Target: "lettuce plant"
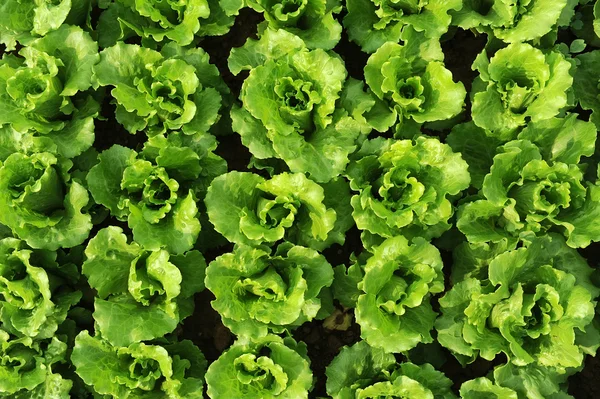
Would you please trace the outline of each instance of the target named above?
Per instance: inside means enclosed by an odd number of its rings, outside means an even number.
[[[37,340],[52,338],[60,325],[67,318],[67,313],[73,305],[78,303],[82,295],[72,287],[79,279],[79,273],[76,266],[51,251],[30,249],[22,240],[14,238],[5,238],[0,241],[0,320],[5,331],[18,336],[27,336]]]
[[[208,184],[213,178],[226,170],[226,162],[211,151],[217,146],[214,137],[204,134],[189,136],[174,132],[167,139],[163,136],[156,136],[147,141],[143,150],[139,153],[131,149],[116,145],[100,154],[98,164],[91,168],[86,178],[90,191],[96,202],[108,208],[115,217],[123,220],[127,219],[135,240],[148,249],[155,250],[163,247],[174,253],[182,253],[192,248],[197,240],[201,227],[199,219],[197,201],[204,197]]]
[[[269,28],[274,30],[281,29],[288,31],[301,38],[309,48],[322,48],[326,50],[332,49],[340,40],[342,28],[339,22],[335,19],[333,14],[339,13],[342,8],[340,0],[329,1],[323,0],[247,0],[248,6],[264,15],[265,21],[259,25],[259,33]]]
[[[179,131],[185,134],[206,133],[219,120],[223,94],[228,94],[228,89],[224,85],[215,66],[209,63],[209,56],[200,48],[184,49],[171,42],[163,47],[160,52],[151,49],[119,42],[114,46],[100,52],[100,61],[94,68],[94,75],[97,86],[113,86],[110,92],[116,105],[116,119],[128,131],[133,134],[142,130],[149,136]]]
[[[194,308],[193,295],[204,290],[205,262],[201,253],[197,251],[190,251],[184,254],[174,256],[163,250],[149,251],[134,242],[128,243],[127,238],[120,228],[112,226],[101,230],[89,242],[85,250],[86,259],[82,267],[82,273],[87,277],[89,285],[98,292],[94,304],[95,310],[93,316],[101,336],[115,346],[125,346],[141,341],[159,338],[175,329],[180,321],[191,314]]]
[[[371,250],[372,255],[349,269],[346,274],[343,269],[336,268],[336,279],[345,280],[352,293],[351,281],[357,282],[357,286],[360,291],[357,297],[347,293],[341,299],[347,306],[352,299],[356,297],[355,310],[356,321],[361,327],[361,337],[371,346],[381,348],[387,352],[403,352],[411,349],[421,342],[426,343],[432,342],[431,331],[437,315],[430,304],[431,294],[441,293],[444,288],[442,268],[443,264],[438,250],[422,238],[416,238],[411,242],[400,235],[387,239]],[[336,295],[340,285],[345,283],[336,282]]]
[[[215,178],[210,185],[205,200],[208,216],[216,231],[233,243],[255,246],[263,244],[271,244],[283,239],[298,245],[310,247],[314,249],[323,249],[334,243],[343,243],[345,231],[350,227],[347,216],[335,209],[347,211],[346,206],[339,207],[337,200],[327,198],[323,187],[309,179],[303,174],[281,173],[268,180],[253,173],[232,171]],[[333,191],[330,195],[340,195]]]
[[[241,134],[242,142],[257,159],[282,159],[293,173],[306,173],[315,181],[326,182],[341,174],[348,162],[348,155],[356,149],[356,142],[363,126],[348,114],[349,110],[337,105],[347,77],[346,69],[340,58],[321,49],[309,50],[302,39],[284,30],[266,29],[258,41],[249,39],[243,47],[233,49],[229,58],[229,68],[235,76],[243,70],[250,70],[250,74],[243,84],[240,96],[243,108],[234,107],[231,112],[233,130]]]
[[[312,376],[307,355],[306,345],[302,342],[298,343],[291,338],[283,338],[273,335],[267,336],[250,342],[239,340],[228,349],[214,362],[209,367],[206,374],[206,382],[208,389],[208,396],[213,399],[221,399],[252,396],[264,398],[293,399],[308,398],[308,393],[312,386]]]
[[[364,52],[373,53],[386,42],[398,42],[401,37],[403,29],[408,25],[417,31],[422,32],[428,36],[437,40],[447,31],[451,21],[450,10],[460,10],[463,3],[459,0],[442,1],[438,0],[421,1],[413,0],[409,1],[393,0],[345,0],[348,13],[344,18],[343,23],[350,39],[360,45]]]
[[[200,350],[189,340],[156,344],[148,344],[139,342],[126,346],[114,346],[97,336],[92,338],[87,331],[83,331],[76,337],[71,360],[76,369],[76,373],[99,394],[114,398],[149,398],[166,397],[176,399],[203,399],[203,379],[206,368],[206,360]]]
[[[0,107],[3,111],[0,115],[0,125],[10,125],[19,132],[31,130],[55,140],[63,156],[71,157],[79,155],[92,145],[94,137],[94,117],[98,115],[99,106],[85,91],[91,87],[92,69],[99,59],[98,47],[89,34],[76,27],[64,25],[60,28],[34,41],[19,50],[19,55],[5,53],[0,62]]]
[[[58,399],[66,399],[70,397],[69,392],[72,386],[72,382],[53,372],[53,368],[60,363],[64,363],[67,359],[67,344],[56,337],[41,341],[26,337],[17,338],[0,328],[0,394],[4,397],[17,398],[50,397]]]
[[[472,113],[473,121],[476,125],[493,132],[496,137],[507,140],[514,138],[519,128],[524,127],[529,120],[534,122],[555,117],[567,104],[567,93],[573,82],[570,72],[571,65],[559,51],[543,51],[525,43],[513,43],[499,50],[490,58],[485,50],[477,57],[472,67],[480,73],[474,81],[472,91]]]
[[[484,199],[477,199],[464,205],[459,208],[457,226],[472,243],[495,242],[506,239],[512,242],[542,235],[551,230],[561,231],[567,239],[567,244],[572,247],[586,247],[590,242],[600,240],[600,231],[593,219],[600,210],[600,187],[585,181],[583,170],[578,164],[582,156],[592,155],[595,147],[596,134],[593,124],[577,120],[575,114],[563,119],[556,118],[531,124],[519,134],[518,140],[511,141],[499,148],[489,172],[484,179],[481,195]],[[569,140],[576,144],[564,146]]]
[[[461,362],[470,362],[478,355],[488,360],[493,360],[500,351],[504,353],[515,366],[524,366],[530,364],[561,369],[578,367],[582,364],[584,353],[595,352],[600,343],[589,349],[583,343],[585,339],[583,333],[592,334],[595,328],[591,323],[594,317],[595,299],[600,293],[600,289],[590,281],[593,271],[575,250],[567,246],[561,236],[552,234],[533,240],[528,246],[505,252],[495,257],[489,264],[487,279],[468,278],[456,284],[439,300],[442,315],[437,321],[438,341],[453,352]]]
[[[60,247],[69,248],[80,244],[87,238],[92,227],[90,215],[84,212],[89,200],[88,191],[76,180],[70,178],[69,171],[74,163],[70,161],[46,152],[27,155],[15,151],[0,166],[0,222],[10,228],[16,236],[27,242],[33,248],[55,250]]]
[[[458,194],[469,186],[469,175],[466,162],[446,144],[442,144],[438,139],[422,136],[413,141],[409,140],[393,140],[380,138],[364,142],[362,148],[352,156],[357,159],[349,164],[346,172],[352,189],[357,192],[351,199],[354,219],[358,228],[365,231],[363,238],[365,245],[370,244],[371,236],[386,238],[402,235],[407,238],[418,237],[429,239],[439,236],[451,227],[449,220],[453,213],[451,197]]]
[[[569,7],[567,0],[529,0],[521,2],[513,2],[505,0],[473,1],[464,1],[461,9],[451,11],[452,19],[452,24],[465,29],[475,29],[480,32],[488,33],[508,43],[531,41],[542,37],[552,31],[560,20],[565,9]]]
[[[17,43],[26,44],[37,37],[45,35],[60,28],[63,24],[80,25],[86,22],[90,12],[92,4],[91,0],[40,0],[34,1],[12,0],[4,0],[0,6],[0,44],[5,44],[8,50],[14,50]]]
[[[223,322],[237,336],[257,337],[266,335],[270,331],[278,333],[311,320],[328,307],[332,307],[331,298],[327,288],[333,282],[333,269],[326,259],[315,250],[286,243],[279,245],[272,256],[268,250],[238,245],[233,252],[222,255],[210,263],[206,271],[206,286],[217,298],[211,302],[213,308],[221,314]]]
[[[239,10],[243,5],[243,1],[239,0],[141,0],[99,0],[100,7],[105,9],[100,18],[98,26],[99,36],[99,42],[102,47],[108,47],[134,36],[142,37],[143,41],[147,40],[157,42],[172,41],[182,46],[187,46],[194,41],[195,36],[209,36],[222,35],[228,32]]]
[[[426,38],[425,34],[409,29],[404,30],[402,38],[403,44],[396,43],[397,40],[383,44],[374,54],[370,56],[364,69],[365,79],[369,87],[378,98],[388,105],[390,115],[386,120],[386,125],[376,129],[381,131],[391,127],[396,121],[400,122],[396,128],[400,131],[405,123],[410,122],[419,124],[449,119],[461,113],[466,92],[462,83],[453,81],[452,73],[445,67],[443,62],[444,56],[438,40]]]
[[[598,67],[600,64],[600,50],[597,50],[579,55],[576,58],[578,65],[574,75],[573,84],[573,89],[581,107],[592,112],[590,120],[594,122],[596,127],[600,128],[600,79],[597,74]]]
[[[350,347],[344,347],[327,368],[327,393],[334,399],[397,397],[412,399],[454,399],[457,397],[451,392],[452,381],[435,369],[430,364],[418,365],[411,363],[396,364],[394,356],[375,348],[370,347],[365,341],[360,341]]]

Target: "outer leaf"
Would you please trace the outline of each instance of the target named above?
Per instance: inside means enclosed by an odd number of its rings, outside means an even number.
[[[574,75],[573,84],[575,95],[582,108],[592,111],[591,121],[595,124],[597,128],[600,126],[600,80],[595,72],[600,64],[600,49],[579,55],[575,59],[580,62]]]

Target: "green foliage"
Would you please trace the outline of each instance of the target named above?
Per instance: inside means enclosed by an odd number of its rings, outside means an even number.
[[[209,182],[226,170],[226,162],[212,152],[216,147],[216,142],[213,136],[200,133],[190,136],[179,133],[173,133],[166,138],[161,135],[150,138],[140,153],[122,146],[116,145],[100,154],[98,164],[91,168],[86,178],[90,191],[96,202],[105,206],[117,218],[127,220],[136,241],[148,249],[155,250],[165,247],[173,253],[180,254],[192,248],[197,240],[201,227],[197,202],[204,198]]]
[[[174,42],[181,46],[187,46],[193,42],[195,36],[213,36],[226,34],[234,23],[234,19],[244,2],[240,0],[189,0],[185,1],[139,0],[99,0],[100,6],[106,9],[100,17],[98,28],[99,32],[99,43],[104,47],[108,47],[134,36],[138,36],[151,42]]]
[[[5,0],[0,5],[0,44],[6,45],[8,50],[14,50],[17,43],[25,45],[37,37],[46,36],[51,32],[60,28],[63,24],[80,25],[86,23],[89,18],[93,3],[91,0],[39,0],[35,1]]]
[[[205,202],[210,221],[218,232],[233,243],[250,245],[271,244],[283,239],[298,245],[307,246],[317,249],[323,249],[334,243],[342,244],[345,238],[344,233],[350,226],[348,218],[341,212],[348,211],[341,198],[341,202],[325,197],[326,192],[322,186],[310,180],[303,174],[281,173],[267,180],[258,175],[247,172],[229,172],[214,179],[209,187]]]
[[[258,32],[263,32],[269,28],[274,30],[281,29],[288,31],[301,38],[309,48],[321,48],[327,50],[332,49],[340,39],[342,28],[340,23],[336,21],[333,14],[339,13],[342,8],[339,0],[332,1],[322,0],[286,0],[282,1],[272,0],[247,0],[248,6],[264,15],[265,21],[259,25]]]
[[[201,48],[191,49],[184,49],[173,43],[165,44],[160,53],[152,49],[118,42],[115,46],[107,48],[100,53],[100,61],[94,68],[94,77],[96,85],[114,87],[110,92],[117,107],[115,116],[117,120],[128,131],[133,134],[143,130],[149,137],[181,130],[185,134],[206,133],[219,119],[223,95],[228,93],[215,67],[209,63],[209,57]]]
[[[81,244],[88,236],[92,227],[90,215],[86,214],[84,208],[89,202],[88,191],[76,180],[72,180],[68,172],[72,166],[72,162],[47,152],[35,153],[30,156],[15,151],[0,165],[0,222],[8,227],[20,238],[33,248],[55,250],[61,247],[68,248]]]
[[[24,242],[14,238],[5,238],[0,241],[0,318],[4,330],[12,334],[39,339],[48,339],[53,337],[59,326],[67,317],[67,313],[71,307],[79,302],[82,294],[72,287],[78,281],[79,277],[77,266],[55,252],[44,250],[34,250],[28,247]]]
[[[461,113],[466,94],[463,84],[454,82],[451,72],[445,68],[443,61],[444,57],[439,41],[428,37],[424,33],[408,28],[403,31],[403,44],[388,42],[384,44],[370,57],[364,70],[366,83],[375,95],[388,106],[390,115],[386,117],[383,125],[376,130],[383,131],[397,123],[395,130],[410,129],[404,126],[411,122],[419,124],[449,119]]]
[[[180,321],[193,312],[193,295],[204,289],[205,262],[201,253],[197,251],[190,251],[184,254],[172,256],[165,250],[147,251],[135,242],[128,243],[127,238],[120,228],[112,226],[99,231],[89,242],[85,252],[87,258],[82,267],[82,273],[87,277],[89,285],[98,292],[94,302],[95,310],[93,316],[101,336],[115,346],[126,346],[137,342],[159,338],[175,329]]]
[[[352,190],[359,192],[351,198],[354,219],[358,228],[365,231],[363,241],[367,248],[374,237],[389,238],[401,235],[408,238],[421,237],[428,239],[438,237],[451,227],[449,220],[453,213],[452,198],[468,187],[470,179],[466,164],[459,154],[453,153],[448,145],[440,143],[438,139],[421,136],[414,140],[385,140],[380,138],[364,142],[362,148],[354,154],[357,160],[348,165],[347,173]]]
[[[161,345],[136,342],[127,346],[114,346],[98,337],[91,337],[87,331],[83,331],[76,338],[71,359],[79,376],[99,394],[114,398],[154,398],[158,397],[202,399],[203,379],[206,368],[206,361],[200,350],[189,341],[169,342]]]
[[[326,371],[327,379],[327,392],[334,399],[368,398],[389,397],[456,399],[450,388],[453,383],[440,372],[434,369],[430,364],[418,365],[411,363],[405,363],[397,364],[393,356],[370,346],[363,340],[350,347],[344,347],[328,367]]]
[[[585,345],[579,345],[580,337],[576,331],[589,333],[593,326],[595,300],[600,293],[600,288],[594,285],[591,279],[593,271],[575,250],[568,247],[559,235],[550,234],[535,240],[526,247],[508,251],[494,257],[489,264],[486,274],[478,279],[466,276],[464,280],[456,283],[440,300],[442,316],[437,320],[438,341],[457,355],[458,359],[468,363],[478,356],[491,360],[503,351],[514,366],[534,365],[562,369],[579,367],[582,363]],[[598,341],[593,351],[600,345]]]
[[[77,27],[65,25],[32,42],[20,49],[18,55],[5,53],[0,61],[0,107],[4,110],[0,114],[0,125],[10,124],[17,132],[25,133],[30,130],[55,142],[59,153],[70,158],[76,156],[91,147],[94,139],[94,117],[98,116],[99,104],[85,92],[91,87],[92,68],[99,60],[97,44],[88,33]]]
[[[573,12],[574,3],[567,0],[532,0],[517,3],[505,0],[488,0],[484,1],[464,1],[461,10],[452,11],[452,24],[465,29],[475,29],[480,32],[489,34],[508,43],[523,42],[539,39],[553,30],[557,24],[562,24],[565,11]]]
[[[0,398],[15,399],[218,399],[385,399],[578,399],[592,381],[588,356],[597,356],[600,345],[600,143],[600,0],[58,0],[0,0]]]
[[[567,105],[567,91],[571,87],[573,79],[569,72],[571,65],[560,52],[540,50],[526,43],[513,43],[499,50],[490,58],[485,50],[479,55],[473,64],[473,69],[478,71],[479,75],[473,83],[472,96],[472,110],[473,122],[478,126],[491,131],[498,139],[509,140],[514,138],[519,128],[525,126],[528,121],[536,122],[557,116],[560,110]]]
[[[287,328],[293,328],[318,316],[321,310],[333,307],[327,291],[333,280],[333,270],[325,258],[316,251],[307,248],[285,243],[278,246],[273,255],[262,249],[240,246],[236,247],[233,253],[224,254],[213,261],[206,270],[206,284],[208,289],[212,291],[216,298],[212,303],[213,308],[222,315],[224,324],[238,336],[260,337],[266,336],[269,331],[280,333]]]
[[[321,49],[309,50],[301,38],[283,30],[273,30],[269,28],[261,35],[260,40],[248,40],[243,47],[232,50],[229,60],[229,69],[236,75],[243,70],[251,70],[243,84],[240,96],[243,108],[234,107],[232,111],[233,129],[241,135],[242,142],[257,159],[282,159],[291,171],[297,173],[306,173],[317,182],[327,182],[341,174],[349,161],[348,156],[354,151],[363,126],[339,100],[346,83],[347,72],[340,58]]]
[[[308,393],[312,386],[312,375],[306,353],[306,344],[298,343],[291,338],[283,339],[274,335],[267,336],[250,342],[238,341],[228,349],[214,362],[210,365],[206,374],[206,381],[208,388],[208,395],[214,399],[235,397],[237,395],[244,397],[250,396],[295,399],[308,398]]]
[[[398,42],[402,36],[402,32],[409,26],[418,32],[422,32],[429,37],[437,40],[447,31],[451,21],[450,10],[461,10],[462,2],[458,0],[443,1],[439,0],[420,1],[376,0],[346,0],[346,6],[349,12],[343,20],[344,26],[347,30],[349,38],[359,44],[364,52],[370,53],[374,52],[386,42]]]
[[[343,291],[346,295],[340,297],[341,303],[350,304],[355,297],[356,319],[361,328],[361,336],[373,347],[382,348],[387,352],[402,352],[411,349],[421,342],[427,343],[432,342],[431,332],[436,316],[430,303],[431,295],[442,292],[444,288],[442,269],[443,265],[438,249],[421,238],[415,238],[411,244],[403,236],[399,235],[385,240],[378,246],[372,248],[372,256],[360,263],[361,270],[357,270],[358,265],[354,265],[345,274],[343,269],[336,268],[336,278],[346,282],[337,284],[336,294]],[[352,282],[356,284],[359,290],[350,300],[347,296],[348,290],[339,290],[341,284],[351,289]]]
[[[459,208],[457,226],[472,243],[526,240],[545,234],[548,230],[558,230],[566,236],[568,245],[575,248],[588,246],[592,241],[599,241],[600,235],[594,217],[600,210],[598,199],[600,192],[597,185],[586,182],[583,169],[578,163],[582,156],[593,155],[596,133],[593,124],[576,120],[576,115],[572,114],[563,119],[556,118],[529,124],[519,135],[517,140],[513,140],[498,148],[489,172],[484,179],[480,195],[482,199],[475,199]]]
[[[53,372],[53,367],[67,360],[67,344],[56,337],[42,341],[36,341],[29,337],[18,338],[1,329],[0,330],[0,358],[4,361],[0,362],[0,396],[15,398],[47,398],[66,399],[70,397],[69,392],[72,386],[72,382]]]

